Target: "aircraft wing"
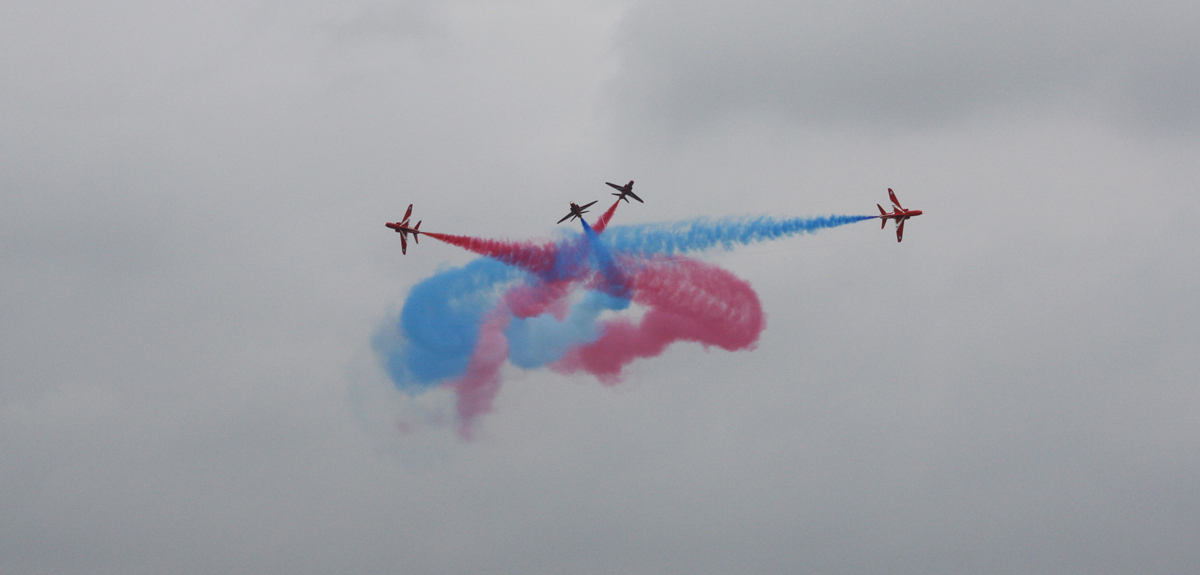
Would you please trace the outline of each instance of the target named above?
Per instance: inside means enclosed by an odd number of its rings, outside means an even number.
[[[402,255],[406,255],[407,245],[406,239],[404,233],[401,233],[402,253]]]
[[[413,208],[413,204],[410,204],[407,209],[406,213],[404,217],[401,221],[403,222],[407,222],[407,221],[411,215]]]
[[[897,239],[898,242],[902,241],[903,232],[904,230],[904,226],[906,219],[901,219],[896,229]]]
[[[560,224],[572,217],[575,214],[572,212],[565,216],[556,223]]]
[[[597,201],[594,201],[592,202],[579,207],[581,211],[587,208],[597,203]]]
[[[631,197],[638,201],[640,202],[638,203],[644,203],[643,200],[631,191],[627,191],[626,194]]]
[[[898,208],[903,209],[895,194],[891,188],[888,188],[889,197],[892,203]]]

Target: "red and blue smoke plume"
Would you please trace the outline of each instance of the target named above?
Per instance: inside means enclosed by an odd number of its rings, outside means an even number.
[[[656,357],[675,341],[688,341],[732,351],[752,348],[766,325],[760,301],[749,283],[713,265],[686,256],[690,253],[776,239],[870,219],[876,216],[838,216],[778,219],[766,217],[751,218],[701,219],[665,224],[608,227],[616,208],[615,203],[590,226],[583,220],[583,234],[554,242],[513,242],[431,233],[425,235],[484,256],[462,267],[445,270],[417,284],[409,294],[397,322],[386,325],[374,339],[374,348],[397,389],[413,396],[441,386],[454,391],[460,434],[469,435],[473,421],[490,410],[502,384],[500,370],[505,363],[528,370],[546,367],[561,373],[589,372],[607,386],[620,382],[623,368],[638,358]],[[643,312],[636,319],[615,313],[634,307]]]

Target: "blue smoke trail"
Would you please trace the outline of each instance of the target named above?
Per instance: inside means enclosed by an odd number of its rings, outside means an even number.
[[[618,267],[612,256],[610,248],[592,228],[584,220],[583,227],[590,254],[603,278],[602,290],[615,297],[630,300],[633,296],[630,280]]]
[[[457,377],[463,374],[475,349],[484,314],[495,307],[501,288],[526,274],[518,269],[489,258],[480,258],[460,268],[453,268],[439,273],[417,284],[410,293],[402,310],[398,325],[385,326],[372,341],[373,347],[382,360],[387,373],[401,391],[419,393],[435,386],[445,379]]]
[[[610,227],[604,233],[604,241],[614,250],[646,253],[673,254],[705,250],[718,245],[730,250],[736,245],[777,239],[803,233],[814,233],[820,229],[835,227],[878,217],[866,216],[831,215],[822,217],[776,219],[771,217],[729,218],[714,221],[704,218],[681,222]]]

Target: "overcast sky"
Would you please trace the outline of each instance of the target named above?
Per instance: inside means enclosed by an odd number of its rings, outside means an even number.
[[[0,4],[0,573],[12,574],[873,573],[1186,574],[1200,571],[1200,55],[1200,6],[1193,2],[605,2],[86,2],[53,0]],[[669,221],[698,216],[870,214],[893,187],[907,207],[924,209],[899,244],[873,221],[701,256],[751,282],[768,317],[756,350],[732,353],[683,343],[631,366],[622,385],[606,388],[589,376],[506,368],[504,390],[470,442],[449,433],[399,435],[388,419],[439,399],[402,396],[391,387],[369,346],[416,282],[473,256],[432,240],[400,254],[398,238],[383,227],[412,202],[426,229],[489,237],[550,238],[567,202],[608,198],[603,182],[631,180],[647,203],[622,206],[614,223]]]

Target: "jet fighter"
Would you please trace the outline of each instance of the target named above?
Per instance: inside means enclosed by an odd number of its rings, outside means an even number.
[[[896,233],[898,242],[902,241],[904,226],[905,221],[911,217],[922,215],[923,210],[909,210],[902,207],[895,194],[891,188],[888,188],[889,197],[893,205],[893,212],[889,213],[882,208],[878,203],[877,206],[881,214],[881,229],[885,228],[887,219],[893,219],[896,223]]]
[[[622,186],[610,182],[606,182],[607,185],[615,189],[619,190],[619,193],[614,193],[610,195],[618,196],[618,201],[622,200],[622,199],[629,203],[627,196],[633,198],[643,204],[643,200],[633,193],[632,189],[634,184],[633,179],[626,184]]]
[[[407,246],[407,234],[413,234],[414,243],[419,243],[418,237],[420,233],[419,229],[421,222],[420,220],[415,226],[409,227],[409,220],[414,206],[410,204],[402,221],[397,223],[385,223],[385,226],[401,234],[402,254],[406,254]]]
[[[570,213],[562,218],[556,223],[560,224],[565,221],[572,220],[576,218],[582,218],[582,215],[588,211],[585,209],[596,203],[594,200],[593,202],[580,206],[570,201]]]

